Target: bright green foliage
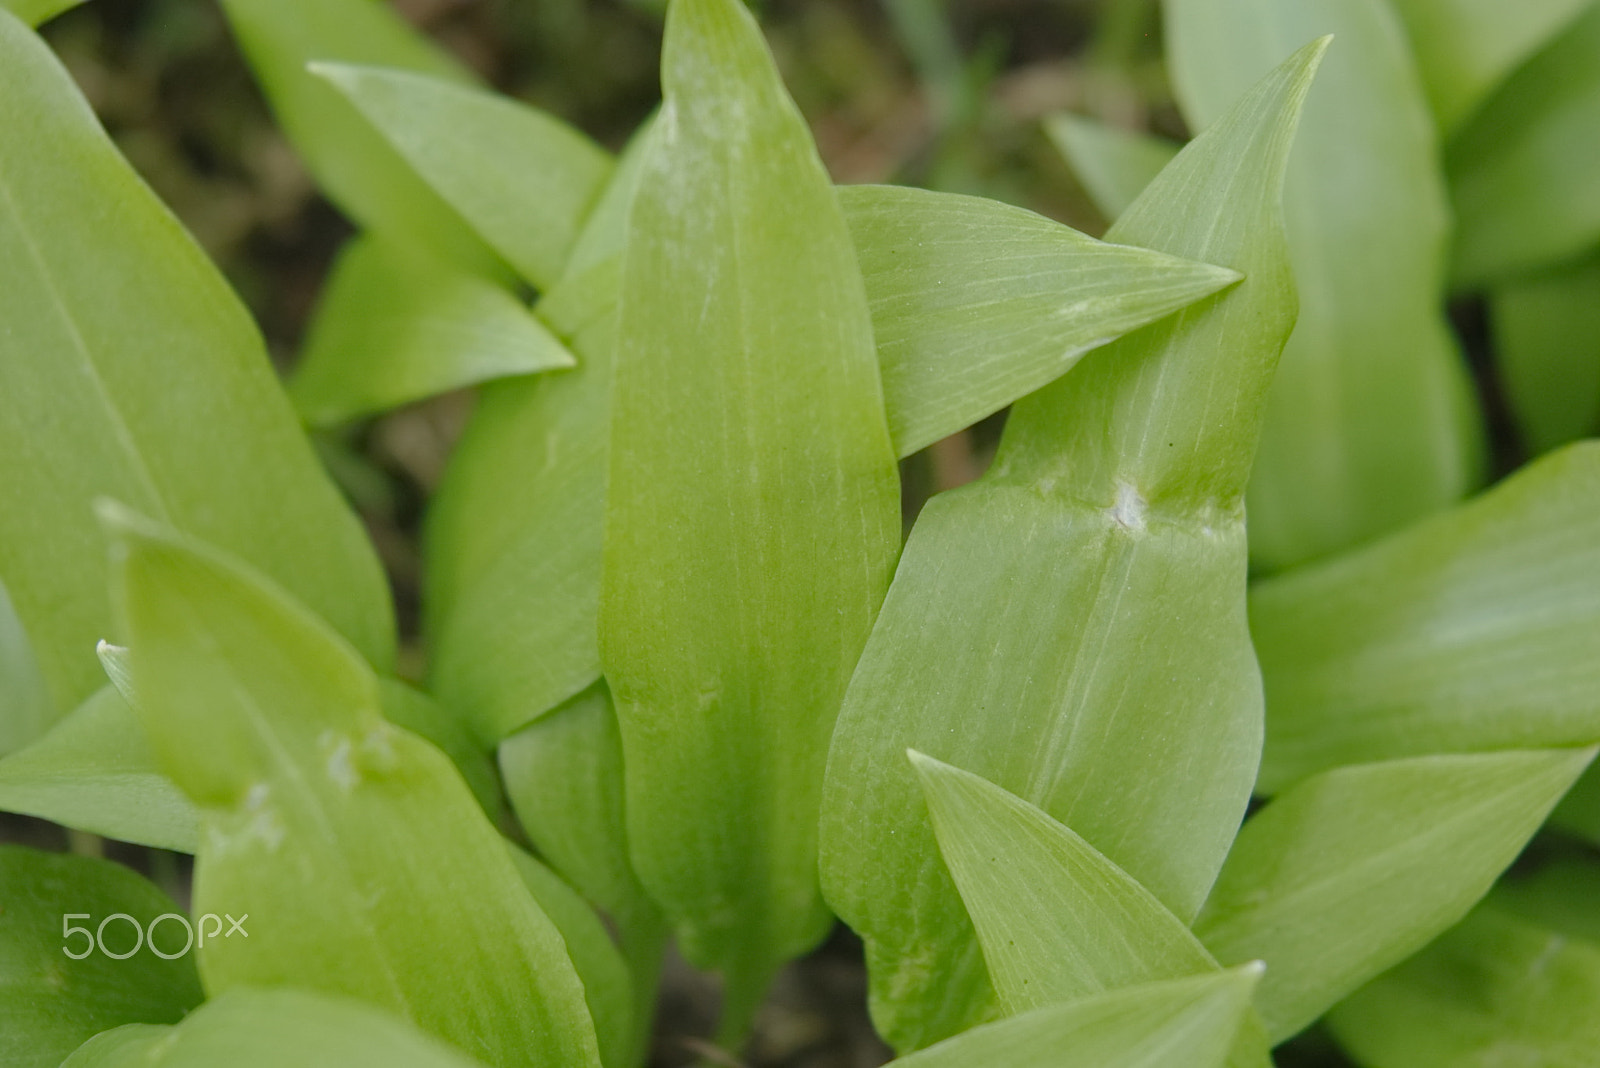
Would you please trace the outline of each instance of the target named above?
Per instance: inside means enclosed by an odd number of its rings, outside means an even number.
[[[828,740],[843,691],[889,580],[901,534],[897,472],[885,419],[867,303],[844,218],[800,115],[785,93],[754,20],[735,0],[684,0],[669,11],[662,67],[665,101],[646,152],[630,217],[620,301],[600,623],[601,656],[616,703],[624,751],[630,846],[639,877],[671,917],[689,959],[725,971],[734,1027],[775,966],[819,939],[829,922],[816,886],[816,813]]]
[[[36,655],[4,585],[0,581],[0,678],[5,682],[0,687],[0,757],[19,749],[45,733],[55,718],[50,696]]]
[[[1057,148],[1072,165],[1080,181],[1101,213],[1108,220],[1115,221],[1170,161],[1180,148],[1178,144],[1152,135],[1137,133],[1072,114],[1060,114],[1046,121],[1046,131]]]
[[[118,588],[140,701],[138,709],[160,764],[203,810],[195,889],[195,911],[251,915],[253,938],[210,941],[198,954],[208,993],[242,985],[298,985],[353,996],[399,1013],[493,1065],[524,1065],[531,1057],[574,1068],[598,1065],[593,1029],[560,935],[529,896],[498,834],[482,815],[457,771],[437,749],[382,719],[376,678],[347,645],[298,605],[237,564],[121,511],[107,514],[119,537]]]
[[[519,300],[496,284],[443,263],[424,253],[371,234],[355,239],[340,253],[288,390],[303,418],[311,425],[337,423],[494,378],[574,366],[574,358]]]
[[[1592,0],[1395,0],[1394,6],[1404,22],[1439,128],[1447,134],[1460,126],[1483,101],[1521,62],[1572,21]]]
[[[110,630],[104,538],[90,510],[96,496],[112,495],[237,554],[285,585],[382,667],[393,655],[392,613],[376,559],[361,530],[322,474],[271,372],[261,340],[247,314],[208,260],[112,147],[70,79],[41,41],[12,17],[0,11],[0,98],[5,101],[7,134],[0,142],[0,413],[0,575],[33,645],[57,711],[72,710],[104,682],[93,648]]]
[[[1452,1068],[1524,1065],[1545,1068],[1590,1068],[1600,1045],[1600,944],[1573,940],[1490,907],[1484,907],[1422,952],[1367,986],[1330,1013],[1329,1024],[1343,1045],[1367,1068]]]
[[[1593,758],[1594,750],[1514,750],[1490,754],[1432,756],[1345,767],[1317,775],[1282,794],[1245,824],[1194,930],[1223,964],[1262,959],[1269,970],[1255,1000],[1274,1042],[1292,1036],[1357,987],[1413,953],[1466,914],[1523,847],[1556,802]]]
[[[1107,236],[1241,270],[1247,281],[1103,349],[1065,378],[1014,407],[994,469],[980,482],[930,501],[917,523],[881,617],[853,680],[832,748],[824,803],[822,869],[829,902],[868,942],[875,1022],[897,1049],[918,1048],[952,1034],[985,1010],[987,980],[959,897],[942,866],[917,783],[902,755],[908,746],[960,763],[1066,822],[1186,919],[1198,909],[1245,809],[1260,750],[1260,683],[1244,620],[1245,548],[1241,502],[1264,395],[1294,310],[1277,207],[1279,185],[1300,105],[1322,47],[1295,55],[1179,156]]]
[[[478,1062],[414,1028],[401,1019],[353,1000],[299,990],[259,990],[244,988],[214,998],[174,1027],[132,1025],[109,1031],[89,1041],[64,1062],[63,1068],[240,1068],[479,1068]]]
[[[605,152],[578,131],[540,111],[505,98],[424,74],[333,64],[317,64],[314,72],[331,82],[406,162],[530,284],[545,291],[559,280],[588,213],[606,186],[613,165]]]
[[[1598,252],[1578,262],[1499,284],[1489,294],[1493,333],[1505,395],[1527,446],[1536,453],[1600,431],[1600,256]]]
[[[1251,622],[1268,698],[1267,742],[1258,790],[1270,794],[1312,773],[1340,765],[1432,753],[1600,744],[1600,656],[1600,442],[1577,444],[1530,465],[1480,497],[1364,549],[1258,584],[1251,595]]]
[[[1353,544],[1451,504],[1476,481],[1479,430],[1466,374],[1441,310],[1447,214],[1431,117],[1398,20],[1383,0],[1166,0],[1168,52],[1179,100],[1192,124],[1204,127],[1278,57],[1312,36],[1333,33],[1336,38],[1316,90],[1310,95],[1283,200],[1301,312],[1273,389],[1249,500],[1251,558],[1261,567],[1273,570]]]
[[[84,0],[0,0],[0,6],[8,9],[24,22],[31,26],[37,26],[63,11],[75,6]]]
[[[1600,61],[1600,5],[1590,4],[1585,14],[1516,72],[1450,144],[1447,161],[1458,228],[1453,269],[1456,284],[1470,288],[1583,254],[1600,242],[1600,137]]]
[[[192,956],[167,960],[145,949],[119,960],[98,950],[76,960],[62,952],[65,946],[77,955],[85,950],[85,935],[64,936],[64,924],[89,927],[91,936],[105,918],[118,913],[131,916],[143,929],[160,915],[176,912],[178,907],[158,889],[128,869],[99,859],[50,854],[0,843],[0,1036],[0,1062],[11,1068],[53,1068],[84,1040],[104,1029],[134,1022],[163,1023],[175,1021],[202,999]],[[119,955],[135,944],[131,923],[119,919],[105,925],[102,937],[107,948]],[[177,922],[168,921],[157,928],[157,946],[169,954],[177,951]],[[63,913],[89,914],[64,921]]]
[[[379,678],[378,689],[381,712],[388,721],[430,742],[451,760],[485,812],[493,820],[502,806],[501,791],[492,758],[475,741],[466,727],[454,713],[427,695],[400,680]]]
[[[1248,1010],[1251,991],[1261,972],[1250,966],[1228,972],[1146,984],[1039,1009],[998,1023],[985,1025],[893,1062],[906,1068],[1074,1068],[1222,1068],[1232,1040]]]

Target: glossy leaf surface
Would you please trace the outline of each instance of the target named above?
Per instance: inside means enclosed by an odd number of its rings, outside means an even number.
[[[1526,444],[1535,454],[1600,431],[1600,256],[1600,252],[1577,262],[1496,285],[1489,295],[1491,322],[1499,369],[1507,400]]]

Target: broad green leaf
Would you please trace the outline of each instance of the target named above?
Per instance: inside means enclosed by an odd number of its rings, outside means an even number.
[[[113,687],[105,686],[64,718],[49,733],[31,745],[0,761],[0,810],[23,813],[110,838],[187,853],[196,852],[199,816],[193,805],[159,769],[135,712]]]
[[[607,185],[613,166],[605,151],[565,123],[514,100],[424,74],[338,64],[318,64],[314,72],[329,81],[435,192],[532,285],[544,291],[558,282],[587,215]]]
[[[191,956],[165,959],[146,948],[120,959],[102,953],[98,946],[80,959],[73,958],[85,952],[84,934],[65,935],[65,927],[87,927],[91,938],[105,920],[116,914],[133,918],[104,922],[102,937],[106,949],[121,955],[136,943],[131,926],[141,925],[140,943],[150,922],[179,908],[153,885],[133,872],[103,859],[51,854],[0,843],[0,1062],[9,1068],[52,1068],[94,1033],[129,1022],[168,1023],[179,1018],[203,998]],[[177,951],[177,925],[173,920],[157,926],[157,945],[164,953]]]
[[[1600,240],[1600,184],[1594,180],[1600,161],[1600,5],[1590,4],[1583,15],[1511,77],[1451,142],[1446,158],[1458,227],[1453,267],[1455,283],[1462,287],[1474,287],[1585,253]]]
[[[222,9],[279,122],[323,190],[350,217],[364,227],[420,245],[460,267],[495,273],[505,271],[499,258],[369,125],[343,95],[306,67],[312,61],[370,64],[415,71],[471,85],[475,78],[461,64],[405,22],[386,0],[220,0]]]
[[[473,1068],[480,1062],[418,1030],[400,1018],[353,1000],[300,990],[244,988],[211,999],[174,1027],[131,1025],[103,1033],[83,1045],[64,1062],[62,1068],[241,1068]]]
[[[1423,951],[1344,1001],[1329,1016],[1330,1026],[1342,1045],[1368,1068],[1451,1068],[1509,1066],[1548,1068],[1592,1068],[1600,1041],[1600,945],[1574,941],[1486,906]]]
[[[1281,568],[1364,540],[1458,501],[1478,479],[1481,430],[1466,371],[1440,306],[1449,219],[1433,124],[1399,21],[1383,0],[1167,0],[1166,34],[1177,96],[1191,124],[1202,128],[1277,58],[1310,37],[1331,33],[1337,38],[1307,107],[1283,197],[1300,313],[1274,385],[1248,503],[1252,561],[1266,569]]]
[[[1499,284],[1489,294],[1490,314],[1501,382],[1525,443],[1535,454],[1600,431],[1600,252],[1579,262]]]
[[[1245,824],[1194,930],[1223,964],[1263,959],[1269,971],[1255,999],[1273,1042],[1292,1036],[1362,984],[1402,960],[1462,918],[1524,846],[1556,802],[1595,755],[1593,750],[1517,750],[1489,754],[1443,755],[1350,766],[1319,774],[1279,796]]]
[[[630,214],[619,304],[599,641],[623,740],[629,844],[639,877],[675,926],[686,958],[725,973],[725,1028],[736,1034],[777,965],[821,939],[830,921],[816,884],[817,812],[829,737],[846,684],[889,582],[900,540],[898,473],[886,423],[868,306],[843,213],[798,110],[786,94],[753,16],[736,0],[677,0],[669,7],[662,64],[664,103],[648,143]]]
[[[1071,1002],[1047,1006],[1003,1021],[984,1025],[893,1062],[906,1068],[1161,1068],[1222,1068],[1234,1036],[1249,1008],[1251,991],[1259,977],[1259,968],[1249,966],[1232,971],[1130,987]]]
[[[380,710],[388,721],[431,743],[451,760],[483,810],[493,820],[503,807],[502,792],[491,755],[479,745],[455,713],[406,683],[392,678],[380,678],[378,682]]]
[[[1063,113],[1046,119],[1045,129],[1053,143],[1070,164],[1095,206],[1108,221],[1116,220],[1178,152],[1180,145],[1154,135],[1122,129],[1089,118]]]
[[[1600,864],[1591,856],[1570,856],[1556,859],[1527,874],[1519,873],[1510,874],[1497,883],[1487,899],[1488,905],[1571,938],[1585,940],[1600,949],[1600,881]]]
[[[313,321],[306,346],[289,384],[289,395],[308,424],[324,425],[348,420],[491,379],[574,366],[573,357],[515,296],[493,283],[404,245],[371,234],[354,239],[340,254]]]
[[[25,23],[31,26],[37,26],[66,10],[76,6],[84,0],[0,0],[0,7],[8,9]]]
[[[1242,501],[1263,399],[1294,308],[1278,212],[1278,190],[1298,111],[1321,49],[1320,43],[1297,54],[1177,157],[1107,236],[1239,270],[1244,283],[1106,347],[1065,378],[1014,406],[996,464],[982,481],[933,499],[916,524],[885,606],[853,679],[831,750],[823,815],[822,873],[830,904],[867,940],[876,1024],[899,1050],[919,1048],[964,1028],[985,1011],[988,982],[959,896],[943,868],[918,785],[902,755],[908,746],[963,765],[1066,822],[1186,920],[1197,910],[1239,825],[1256,771],[1261,734],[1260,682],[1245,623],[1245,544]]]
[[[38,659],[2,581],[0,584],[0,757],[23,748],[46,732],[56,717]]]
[[[867,286],[890,432],[898,455],[908,455],[968,425],[1061,376],[1089,351],[1239,280],[1238,273],[1131,247],[1103,244],[1033,213],[986,199],[887,186],[841,187],[839,194]]]
[[[44,44],[10,15],[0,11],[0,99],[5,100],[7,135],[0,143],[0,412],[0,575],[33,645],[58,713],[73,709],[104,682],[93,648],[110,630],[104,535],[94,520],[91,501],[110,494],[239,555],[299,596],[380,667],[393,660],[393,621],[385,580],[364,533],[321,471],[277,383],[256,328],[214,267],[111,145],[71,80]]]
[[[1260,583],[1251,590],[1251,622],[1268,698],[1267,741],[1258,791],[1270,794],[1308,775],[1334,766],[1433,753],[1586,745],[1600,740],[1600,443],[1580,443],[1534,462],[1480,497],[1363,549]]]
[[[349,647],[314,617],[258,575],[217,553],[119,509],[105,515],[118,536],[117,587],[144,726],[161,766],[203,811],[194,893],[196,913],[249,914],[251,938],[212,940],[198,953],[209,993],[244,985],[296,985],[352,996],[398,1013],[494,1066],[544,1061],[574,1068],[599,1064],[592,1025],[560,934],[529,896],[499,835],[478,808],[459,773],[438,750],[382,718],[377,678]]]
[[[1421,0],[1394,0],[1395,7],[1404,23],[1439,128],[1447,133],[1457,128],[1518,65],[1576,17],[1591,0]]]

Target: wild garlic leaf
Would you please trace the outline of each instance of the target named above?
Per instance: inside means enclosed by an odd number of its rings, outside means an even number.
[[[1115,127],[1099,121],[1068,113],[1063,113],[1047,118],[1044,129],[1060,153],[1067,159],[1095,206],[1108,221],[1115,221],[1180,150],[1180,144],[1156,136]]]
[[[32,745],[0,760],[0,811],[18,812],[111,838],[191,854],[196,851],[199,816],[193,804],[159,769],[137,716],[124,698],[110,685],[103,687]]]
[[[327,426],[491,379],[575,366],[573,357],[515,296],[496,284],[401,243],[369,233],[351,240],[339,255],[312,322],[307,343],[288,385],[290,398],[308,424]]]
[[[1404,23],[1438,126],[1447,135],[1462,125],[1491,92],[1529,56],[1578,16],[1591,0],[1517,0],[1516,4],[1501,0],[1394,0],[1395,8]]]
[[[1231,1045],[1249,1008],[1251,993],[1261,971],[1249,966],[1231,971],[1127,987],[1107,993],[1036,1009],[1000,1022],[985,1024],[892,1063],[908,1068],[1106,1068],[1219,1068],[1226,1063]]]
[[[104,536],[92,514],[92,500],[110,494],[241,556],[302,598],[381,668],[393,661],[393,620],[385,579],[363,531],[320,469],[283,395],[250,317],[212,265],[113,147],[64,69],[37,36],[0,11],[0,98],[7,102],[7,135],[0,143],[0,401],[0,575],[34,647],[57,711],[72,710],[105,682],[93,648],[110,630]]]
[[[1269,795],[1306,776],[1334,766],[1433,753],[1600,744],[1600,490],[1600,443],[1585,441],[1533,462],[1478,498],[1367,547],[1257,584],[1251,592],[1251,622],[1267,692],[1267,741],[1258,790]]]
[[[1430,756],[1345,767],[1320,774],[1286,791],[1246,822],[1194,929],[1208,949],[1224,964],[1262,959],[1269,969],[1255,1000],[1274,1043],[1295,1034],[1356,988],[1407,957],[1464,916],[1511,862],[1594,755],[1594,748]]]
[[[891,436],[899,456],[915,452],[1060,377],[1090,350],[1240,280],[1236,272],[1143,249],[1101,243],[1036,214],[988,199],[898,187],[865,185],[840,187],[839,194],[867,288]]]
[[[477,79],[464,66],[409,25],[388,3],[371,0],[220,0],[222,9],[281,126],[326,194],[358,224],[429,249],[449,263],[492,274],[504,274],[504,263],[368,124],[344,96],[306,66],[315,61],[371,64],[420,72],[470,85]]]
[[[357,1001],[304,990],[242,988],[214,997],[174,1027],[132,1025],[101,1033],[80,1047],[62,1064],[62,1068],[212,1068],[223,1063],[234,1068],[481,1068],[480,1062],[420,1031],[401,1018]]]
[[[1600,945],[1570,939],[1490,907],[1480,907],[1466,920],[1419,953],[1348,998],[1329,1014],[1329,1026],[1341,1044],[1368,1068],[1456,1068],[1467,1065],[1521,1064],[1555,1068],[1587,1068],[1600,1044]]]
[[[0,0],[0,6],[9,10],[29,26],[38,26],[56,15],[77,5],[84,0]]]
[[[1478,480],[1481,429],[1466,370],[1441,310],[1448,214],[1433,124],[1399,20],[1382,0],[1170,0],[1165,6],[1169,59],[1179,100],[1191,124],[1202,128],[1277,58],[1313,35],[1336,35],[1321,77],[1308,102],[1283,200],[1301,312],[1274,384],[1248,503],[1252,561],[1267,570],[1285,567],[1370,538],[1457,501]]]
[[[924,1046],[968,1026],[986,1010],[988,981],[960,898],[944,869],[915,777],[902,757],[908,746],[959,763],[1065,821],[1185,919],[1196,912],[1229,846],[1256,774],[1261,728],[1259,677],[1245,624],[1245,543],[1241,503],[1263,399],[1294,308],[1276,202],[1299,108],[1321,50],[1320,43],[1297,54],[1177,157],[1107,236],[1243,271],[1242,284],[1104,348],[1065,378],[1015,405],[993,470],[979,483],[934,498],[916,524],[883,611],[851,684],[830,757],[823,815],[822,873],[830,904],[867,940],[877,1027],[902,1051]]]
[[[613,163],[603,149],[562,121],[512,99],[424,73],[321,62],[313,70],[342,95],[433,190],[534,287],[546,291],[560,279],[582,227],[610,178]]]
[[[1588,252],[1600,239],[1600,184],[1593,179],[1600,167],[1600,51],[1600,5],[1590,5],[1585,13],[1515,73],[1450,143],[1446,157],[1458,229],[1453,268],[1455,284],[1468,289]]]
[[[192,955],[166,959],[143,948],[121,960],[101,952],[98,945],[86,955],[86,935],[66,932],[66,926],[87,927],[89,939],[99,930],[106,948],[120,955],[136,943],[128,920],[103,921],[116,913],[131,916],[142,932],[159,916],[178,912],[178,907],[155,886],[125,867],[99,859],[47,853],[14,845],[0,844],[0,991],[0,1062],[11,1068],[52,1068],[96,1032],[128,1023],[165,1023],[177,1020],[203,998]],[[180,925],[170,920],[156,927],[157,947],[173,954],[181,945]]]
[[[345,643],[281,591],[231,559],[120,509],[107,509],[121,559],[114,575],[140,699],[138,710],[161,766],[201,808],[203,820],[196,864],[195,911],[250,916],[250,938],[210,940],[198,954],[208,993],[245,985],[294,985],[353,996],[398,1013],[494,1066],[540,1060],[577,1067],[598,1065],[594,1031],[562,938],[528,894],[500,837],[478,807],[457,771],[437,749],[383,719],[376,677]]]
[[[483,810],[492,822],[502,810],[504,800],[492,758],[486,750],[480,747],[457,715],[428,695],[397,679],[384,677],[378,680],[380,710],[388,721],[431,743],[451,760]]]
[[[0,580],[0,681],[0,757],[21,749],[46,733],[57,718],[37,656],[3,582]]]
[[[1490,320],[1504,394],[1527,446],[1537,454],[1600,431],[1600,251],[1576,262],[1495,285],[1489,294]]]
[[[618,317],[599,632],[602,663],[615,700],[625,757],[628,832],[635,870],[672,921],[689,960],[725,973],[725,1026],[739,1029],[777,965],[821,939],[830,919],[816,886],[817,812],[829,736],[849,677],[889,582],[900,541],[898,473],[886,423],[867,301],[844,216],[801,116],[787,95],[753,16],[736,0],[675,0],[668,12],[662,67],[664,101],[640,169],[629,222]]]

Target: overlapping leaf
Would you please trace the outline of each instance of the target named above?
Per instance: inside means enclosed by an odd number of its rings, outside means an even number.
[[[1239,286],[1109,346],[1065,378],[1014,407],[994,469],[981,482],[934,499],[921,515],[877,626],[852,682],[830,756],[823,817],[822,871],[829,902],[867,940],[876,1024],[900,1050],[921,1047],[960,1030],[984,1011],[988,981],[959,897],[943,868],[915,779],[902,758],[907,746],[960,763],[1060,818],[1143,883],[1179,917],[1193,916],[1220,865],[1247,801],[1258,758],[1262,717],[1258,674],[1244,621],[1245,545],[1241,504],[1265,393],[1294,308],[1278,210],[1278,190],[1297,115],[1321,47],[1310,47],[1275,72],[1173,162],[1107,236],[1235,268],[1247,276]]]
[[[1128,208],[1181,147],[1177,144],[1151,135],[1134,132],[1072,114],[1061,114],[1046,121],[1046,131],[1060,152],[1067,158],[1094,204],[1107,220],[1114,221]]]
[[[1537,453],[1600,431],[1600,252],[1577,262],[1497,285],[1489,295],[1492,330],[1504,393],[1528,448]]]
[[[84,0],[2,0],[0,6],[8,9],[24,22],[31,26],[37,26],[58,14],[75,6]]]
[[[0,679],[5,681],[0,688],[0,757],[22,748],[45,733],[56,718],[49,693],[36,655],[4,585],[0,581]]]
[[[1466,372],[1444,318],[1441,305],[1448,217],[1431,116],[1398,20],[1383,0],[1168,0],[1165,6],[1169,59],[1179,100],[1190,123],[1202,128],[1277,58],[1313,35],[1333,33],[1337,39],[1307,111],[1285,190],[1285,211],[1301,313],[1274,386],[1249,499],[1251,559],[1268,570],[1290,565],[1369,538],[1455,502],[1477,481],[1480,430]]]

